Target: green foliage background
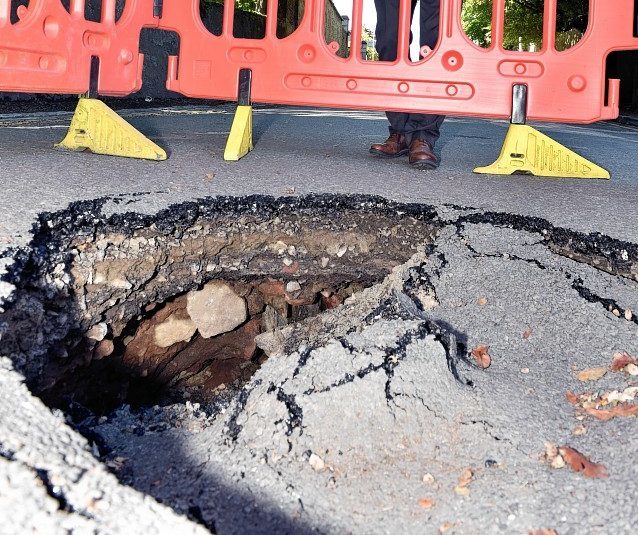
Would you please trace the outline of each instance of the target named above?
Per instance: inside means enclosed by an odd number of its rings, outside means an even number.
[[[518,49],[520,36],[526,49],[533,42],[539,50],[542,46],[542,36],[544,0],[506,0],[506,10],[504,40],[504,48],[512,50]],[[558,50],[567,49],[578,42],[587,27],[589,6],[589,0],[559,0],[557,12],[557,31],[556,46]],[[491,42],[491,24],[493,0],[464,0],[462,14],[463,27],[470,38],[482,47],[488,47]],[[266,10],[266,0],[235,0],[236,9],[264,15]],[[212,3],[223,4],[223,0],[200,0],[202,10]]]
[[[504,48],[512,50],[518,49],[519,37],[522,37],[525,49],[531,43],[535,43],[539,50],[542,45],[543,11],[544,7],[544,0],[506,0],[506,10],[504,38]],[[589,5],[589,0],[559,0],[557,12],[557,50],[563,50],[574,45],[580,38],[587,28]],[[490,45],[491,37],[492,0],[464,0],[463,4],[462,19],[463,25],[468,37],[484,48]]]
[[[244,11],[256,13],[261,14],[265,14],[266,4],[264,0],[235,0],[235,5],[237,9]],[[205,9],[206,6],[212,4],[223,4],[225,0],[200,0],[200,9]]]

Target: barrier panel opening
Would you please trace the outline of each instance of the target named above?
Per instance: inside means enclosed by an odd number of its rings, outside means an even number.
[[[200,8],[199,12],[201,21],[208,32],[216,36],[220,36],[222,33],[223,11],[223,1],[201,0],[200,3]]]
[[[364,23],[366,27],[362,29],[361,16],[358,24],[353,18],[353,8],[357,0],[318,0],[317,5],[323,6],[323,39],[331,54],[345,59],[352,55],[364,60],[374,59],[375,53],[374,48],[375,44],[374,39],[375,10],[373,0],[358,0],[361,5],[360,9],[366,11],[368,15],[368,22]],[[308,15],[311,19],[311,24],[314,19],[310,13]],[[372,23],[369,22],[372,16]]]
[[[345,18],[349,21],[352,13],[352,30],[350,34],[350,56],[357,56],[365,61],[394,62],[398,60],[413,63],[421,62],[438,44],[440,11],[440,0],[409,0],[402,2],[395,0],[388,2],[369,0],[353,0],[352,11],[345,11]]]
[[[168,76],[168,65],[170,57],[178,57],[180,49],[180,37],[178,33],[154,28],[142,28],[140,36],[140,51],[144,56],[144,63],[142,75],[142,86],[147,92],[157,96],[153,98],[164,98],[170,96],[176,96],[177,94],[167,90],[165,86],[165,81]]]
[[[555,48],[559,51],[566,50],[576,45],[582,38],[587,30],[589,20],[590,0],[557,0],[556,22],[555,26],[549,19],[555,16],[547,11],[552,8],[549,5],[545,6],[543,0],[532,0],[528,2],[520,2],[516,0],[505,0],[504,4],[505,10],[503,42],[503,49],[524,52],[535,52],[543,49],[543,25],[553,28]],[[462,27],[467,36],[478,46],[486,49],[491,47],[495,12],[493,0],[464,0],[461,13]]]
[[[267,0],[235,0],[235,7],[233,21],[233,37],[237,38],[254,39],[263,39],[266,35],[266,28],[268,3]]]
[[[358,54],[361,59],[365,61],[379,61],[380,59],[377,47],[377,39],[379,34],[383,35],[377,26],[378,17],[379,17],[374,0],[363,0],[362,5],[362,13],[360,25],[360,34],[361,36],[360,43],[351,42],[351,49],[353,54]],[[392,2],[388,2],[390,5]]]
[[[461,15],[461,22],[463,30],[468,38],[478,47],[486,49],[492,45],[492,30],[493,0],[463,0]]]
[[[85,20],[98,23],[103,22],[118,22],[122,15],[126,4],[126,0],[113,0],[107,3],[107,0],[85,0],[84,4],[76,0],[60,0],[61,4],[70,14],[73,6],[73,11],[83,10]],[[104,8],[108,8],[107,12],[103,12]]]
[[[30,0],[11,0],[10,13],[10,23],[14,24],[18,23],[27,13]]]
[[[607,56],[605,64],[606,68],[606,78],[621,80],[620,87],[619,100],[621,107],[632,111],[638,109],[638,92],[633,80],[638,80],[638,50],[628,50],[626,51],[614,51]],[[605,91],[605,101],[608,102],[609,98],[609,91]]]
[[[557,16],[555,40],[555,46],[556,50],[561,51],[567,50],[573,47],[580,42],[587,30],[589,21],[590,0],[558,0],[557,9]]]
[[[438,45],[440,33],[441,7],[441,0],[412,0],[412,6],[413,12],[410,31],[408,59],[413,63],[418,63],[425,59]]]
[[[305,2],[300,0],[278,0],[277,19],[278,19],[277,30],[277,38],[282,39],[289,36],[297,30],[303,18],[305,10]]]
[[[502,45],[505,50],[515,50],[521,52],[537,52],[543,49],[544,44],[543,39],[544,14],[545,4],[545,0],[533,0],[529,2],[522,3],[514,0],[507,0],[505,4],[505,11],[503,37]]]
[[[103,0],[86,0],[84,7],[84,14],[86,21],[97,22],[102,22],[102,6]],[[114,18],[114,13],[110,15]]]
[[[235,0],[233,5],[225,6],[224,0],[200,0],[200,18],[205,28],[212,34],[216,36],[222,36],[224,25],[229,23],[225,19],[232,20],[232,37],[246,39],[263,39],[266,34],[266,17],[267,4],[266,0]]]
[[[339,8],[337,8],[333,0],[326,0],[323,4],[323,35],[324,41],[335,55],[344,58],[348,56],[349,48],[348,41],[350,17],[346,14],[348,7],[348,1],[345,6],[343,1],[339,2]],[[303,20],[306,12],[306,0],[279,0],[277,11],[277,38],[283,39],[292,35],[297,31]]]

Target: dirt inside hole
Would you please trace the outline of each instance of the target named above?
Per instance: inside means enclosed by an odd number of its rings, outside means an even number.
[[[256,336],[314,316],[343,303],[345,299],[365,288],[363,283],[332,280],[281,280],[267,278],[248,281],[227,281],[215,279],[185,294],[179,295],[163,303],[150,303],[143,307],[143,312],[127,324],[118,337],[111,336],[111,327],[103,322],[93,325],[71,352],[70,358],[87,363],[60,378],[55,387],[43,393],[45,402],[58,406],[78,404],[97,413],[106,413],[125,402],[133,407],[186,401],[204,404],[213,401],[228,390],[235,391],[245,383],[268,357],[255,341]]]
[[[560,253],[635,279],[636,249],[598,236],[584,236],[550,226],[547,222],[517,216],[472,212],[457,221],[439,220],[429,207],[394,204],[377,199],[323,197],[297,200],[252,199],[214,200],[178,206],[152,217],[135,214],[103,216],[100,203],[81,203],[63,212],[43,215],[28,250],[15,254],[16,266],[6,279],[15,286],[13,301],[1,304],[6,312],[0,320],[0,354],[9,356],[37,395],[66,411],[67,423],[87,438],[95,456],[124,483],[154,497],[217,533],[223,521],[255,518],[263,526],[262,517],[246,514],[245,506],[257,509],[252,492],[232,503],[226,497],[235,493],[244,477],[242,463],[223,481],[213,465],[202,478],[200,459],[191,455],[199,432],[213,425],[234,455],[245,448],[232,446],[250,432],[243,417],[251,411],[253,388],[275,389],[257,401],[269,400],[282,411],[277,415],[282,452],[294,446],[298,455],[312,439],[312,433],[304,432],[302,402],[284,389],[255,380],[235,396],[236,390],[268,356],[251,343],[251,336],[238,336],[251,322],[257,332],[319,314],[342,299],[359,299],[358,291],[383,279],[387,273],[419,251],[431,254],[429,260],[408,270],[403,293],[424,303],[420,290],[428,290],[432,273],[446,277],[447,260],[440,247],[456,223],[460,238],[466,222],[526,230],[542,237],[549,248],[561,246]],[[244,302],[246,317],[219,334],[192,332],[188,301],[191,294],[206,291],[210,285],[227,287]],[[329,321],[312,331],[313,324],[342,314],[338,312],[309,322],[301,329],[284,329],[277,332],[295,352],[306,336],[339,338],[350,331],[351,323],[335,334]],[[583,286],[582,280],[573,286],[586,300],[623,312],[616,304]],[[220,400],[213,410],[186,402],[155,408],[146,406],[175,400]],[[453,338],[440,337],[449,355],[465,355],[465,349]],[[102,418],[85,410],[86,406],[101,414],[120,402],[145,406],[132,412],[125,406]],[[86,494],[84,485],[71,487],[69,503],[75,507]],[[149,442],[154,448],[138,448],[138,444],[166,430],[166,442]],[[291,366],[319,365],[302,350]],[[59,439],[46,432],[41,441],[51,452]],[[216,495],[231,512],[222,514],[212,506]],[[438,243],[431,243],[440,227],[447,227]],[[343,380],[359,380],[359,375],[345,372]],[[155,484],[173,469],[173,480]],[[287,438],[298,430],[305,442]],[[169,364],[176,363],[180,372],[171,376]],[[157,335],[157,327],[168,323],[171,328]],[[294,482],[300,468],[296,464],[289,480]],[[34,423],[28,426],[40,435],[42,428]],[[75,455],[64,462],[76,467]],[[285,301],[285,315],[276,305]],[[277,366],[274,356],[265,366]],[[396,393],[386,387],[386,398]],[[16,401],[16,413],[25,414]]]
[[[78,203],[65,212],[43,215],[29,254],[22,259],[14,300],[5,315],[11,328],[0,341],[0,351],[11,355],[17,368],[24,374],[31,389],[49,405],[67,410],[75,407],[103,415],[123,404],[144,406],[188,400],[203,403],[231,394],[244,384],[269,356],[255,344],[255,336],[316,315],[339,305],[356,293],[383,280],[391,270],[431,243],[439,227],[429,206],[400,205],[369,198],[320,197],[301,200],[248,199],[215,199],[176,206],[150,217],[133,214],[102,216],[100,203]]]

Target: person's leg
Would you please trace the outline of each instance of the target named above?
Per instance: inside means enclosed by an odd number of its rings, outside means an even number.
[[[405,125],[405,130],[409,143],[416,138],[424,140],[434,146],[440,135],[439,130],[444,120],[444,116],[433,114],[425,114],[413,113],[408,116]],[[439,30],[439,22],[440,0],[420,0],[420,45],[421,47],[426,45],[433,49],[437,45]]]
[[[375,0],[375,5],[377,13],[376,36],[376,47],[380,61],[393,61],[397,59],[398,36],[399,7],[400,3],[399,0]],[[406,123],[409,118],[409,114],[400,112],[386,112],[387,118],[390,124],[389,127],[390,134],[395,133],[403,134],[406,129]],[[417,0],[412,0],[411,8],[413,15]]]
[[[409,162],[414,167],[422,169],[433,169],[438,167],[440,161],[434,152],[434,147],[440,136],[440,129],[445,117],[442,115],[413,113],[408,116],[405,125],[406,140],[410,147],[409,154]],[[439,30],[440,0],[420,0],[420,47],[427,46],[434,50],[438,40]]]
[[[438,41],[439,31],[440,0],[421,0],[420,7],[420,47],[427,45],[432,49],[434,49]]]
[[[400,6],[400,0],[375,0],[375,6],[377,14],[377,20],[375,38],[376,36],[376,49],[378,53],[380,61],[393,61],[397,58],[398,36],[399,6]],[[411,20],[413,18],[417,0],[412,0],[411,5]],[[410,33],[410,43],[412,40],[412,33]],[[437,12],[437,28],[438,26],[438,10]]]
[[[380,61],[393,61],[397,58],[399,0],[374,0],[377,13],[376,36],[376,47]],[[385,142],[373,144],[369,149],[371,154],[385,158],[394,158],[408,153],[408,148],[404,134],[406,122],[409,116],[407,113],[385,112],[389,123],[389,137]]]
[[[440,129],[446,116],[431,114],[424,114],[412,113],[408,115],[404,124],[404,131],[408,145],[414,139],[419,139],[427,141],[433,148],[440,136]]]

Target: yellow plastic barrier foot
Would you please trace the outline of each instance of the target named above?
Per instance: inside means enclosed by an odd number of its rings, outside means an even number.
[[[167,159],[167,154],[163,149],[154,143],[118,115],[101,101],[90,98],[80,98],[68,132],[63,141],[55,145],[56,148],[78,151],[88,150],[94,153],[114,156],[161,161]]]
[[[252,128],[253,124],[252,115],[252,105],[239,105],[236,111],[229,136],[227,142],[224,154],[224,159],[228,161],[237,161],[253,149],[253,135]]]
[[[474,173],[501,175],[510,175],[516,173],[531,174],[544,177],[565,178],[609,179],[610,175],[608,171],[584,158],[530,126],[521,124],[511,124],[499,157],[493,165],[475,168]]]

